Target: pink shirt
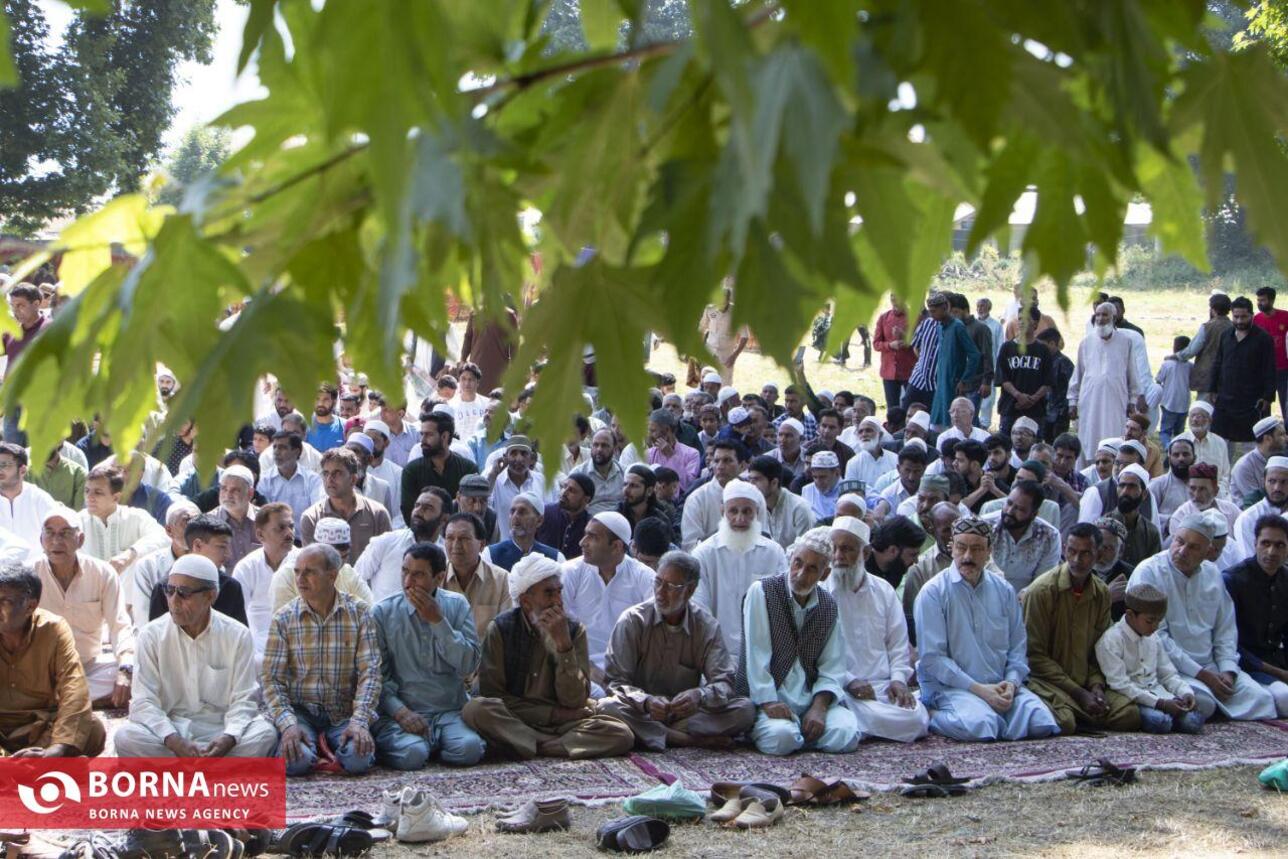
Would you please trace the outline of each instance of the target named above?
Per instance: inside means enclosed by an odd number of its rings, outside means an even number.
[[[697,477],[700,469],[700,457],[697,450],[677,441],[671,456],[664,456],[658,447],[652,447],[648,449],[646,457],[647,461],[650,465],[661,465],[673,469],[679,476],[681,490],[687,492],[688,488]]]

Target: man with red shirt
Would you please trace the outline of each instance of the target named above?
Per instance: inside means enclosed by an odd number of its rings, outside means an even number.
[[[16,338],[6,332],[2,339],[7,361],[5,371],[6,375],[20,354],[50,320],[40,312],[42,297],[40,290],[30,283],[20,283],[11,287],[7,295],[12,315],[21,327],[22,335]],[[19,409],[14,408],[13,413],[4,415],[3,430],[4,440],[26,446],[26,435],[20,432],[18,426]]]
[[[906,312],[898,297],[891,294],[891,309],[879,315],[875,328],[873,345],[881,354],[880,377],[882,378],[887,408],[899,406],[903,388],[910,376],[917,359],[909,343],[905,341],[908,324]]]
[[[1275,289],[1267,286],[1257,290],[1256,295],[1258,311],[1253,320],[1254,324],[1267,332],[1273,340],[1276,375],[1276,389],[1282,414],[1288,421],[1288,354],[1285,350],[1285,336],[1288,331],[1288,311],[1275,309],[1274,304],[1277,294]]]

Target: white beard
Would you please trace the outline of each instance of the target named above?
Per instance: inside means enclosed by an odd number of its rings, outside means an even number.
[[[881,448],[881,443],[879,437],[869,442],[861,442],[860,445],[862,450],[866,452],[875,459],[880,456]]]
[[[759,533],[754,527],[743,531],[735,531],[729,524],[727,519],[721,518],[719,525],[718,534],[722,545],[730,549],[736,554],[741,555],[747,553],[758,543]]]
[[[842,589],[853,590],[861,586],[867,574],[863,564],[859,563],[852,566],[842,566],[832,565],[830,578],[835,581]]]
[[[1112,323],[1108,323],[1104,325],[1094,325],[1093,327],[1098,335],[1103,339],[1109,339],[1115,331],[1114,327]]]

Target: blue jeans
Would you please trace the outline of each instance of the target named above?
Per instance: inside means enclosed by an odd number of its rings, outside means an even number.
[[[419,713],[429,724],[429,730],[424,736],[406,732],[393,718],[382,719],[374,736],[378,760],[384,766],[400,770],[417,770],[424,767],[433,753],[437,751],[442,764],[457,766],[471,766],[479,762],[486,749],[485,743],[479,735],[465,724],[459,711],[438,713]]]
[[[1141,727],[1143,732],[1158,734],[1177,732],[1192,734],[1201,733],[1204,722],[1204,718],[1196,709],[1184,714],[1176,720],[1170,715],[1155,708],[1138,705],[1141,717]]]
[[[19,429],[19,418],[21,414],[21,407],[15,407],[11,413],[6,413],[3,418],[3,425],[2,432],[4,441],[24,446],[28,443],[26,434]]]
[[[354,775],[364,773],[374,764],[375,750],[366,755],[359,755],[355,752],[351,741],[346,739],[341,745],[341,736],[348,725],[348,720],[332,725],[325,716],[310,709],[295,707],[293,711],[298,725],[303,730],[303,754],[294,761],[286,763],[286,775],[291,777],[307,775],[317,760],[317,733],[324,733],[328,745],[345,772]],[[280,741],[275,756],[286,757]]]
[[[1173,412],[1164,408],[1160,408],[1159,436],[1163,451],[1166,452],[1170,444],[1171,439],[1184,431],[1187,416],[1185,413]]]

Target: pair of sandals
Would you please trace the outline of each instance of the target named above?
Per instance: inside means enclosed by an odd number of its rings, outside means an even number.
[[[946,798],[964,795],[967,791],[966,784],[972,779],[953,776],[945,763],[937,762],[925,770],[911,777],[903,779],[905,786],[900,789],[900,796],[912,798]]]
[[[1066,771],[1066,777],[1076,782],[1078,787],[1122,786],[1135,783],[1137,779],[1137,769],[1133,767],[1121,767],[1113,763],[1108,758],[1101,758],[1079,769]]]
[[[834,805],[847,804],[871,798],[871,794],[866,791],[855,791],[844,780],[838,779],[826,782],[808,774],[804,774],[789,788],[788,805],[830,806]]]
[[[388,830],[379,828],[371,814],[359,809],[329,820],[301,822],[290,825],[277,836],[268,847],[271,852],[285,854],[293,857],[328,856],[347,857],[360,855],[370,850],[376,845],[390,841],[394,835]]]
[[[670,826],[665,821],[644,815],[634,815],[608,821],[599,827],[596,833],[597,844],[600,849],[613,852],[640,853],[656,849],[666,842],[670,833]]]

